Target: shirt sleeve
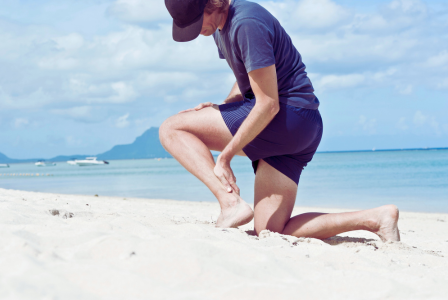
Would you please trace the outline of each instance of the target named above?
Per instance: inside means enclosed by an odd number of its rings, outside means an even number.
[[[222,53],[218,47],[218,52],[220,60],[221,59],[225,59],[224,55]]]
[[[272,41],[273,39],[273,32],[262,22],[255,19],[242,20],[241,24],[237,28],[235,33],[237,45],[234,46],[244,64],[247,72],[248,73],[254,70],[270,66],[275,64],[275,58]]]

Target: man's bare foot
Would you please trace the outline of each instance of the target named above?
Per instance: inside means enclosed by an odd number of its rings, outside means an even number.
[[[227,207],[221,209],[221,212],[218,218],[216,223],[216,227],[223,228],[235,228],[239,226],[249,223],[254,217],[254,213],[252,209],[239,195],[234,192],[226,194],[226,198],[230,199],[229,204]]]
[[[370,231],[376,234],[380,237],[383,242],[392,241],[400,241],[400,237],[399,230],[397,225],[399,217],[399,212],[398,208],[394,205],[385,205],[371,210],[375,212],[374,215],[374,219],[370,221]]]

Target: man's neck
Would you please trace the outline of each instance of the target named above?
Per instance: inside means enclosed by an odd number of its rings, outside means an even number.
[[[226,23],[230,7],[230,5],[232,1],[233,0],[230,0],[229,3],[229,5],[225,12],[222,15],[222,19],[220,25],[218,27],[219,30],[222,30],[224,27]]]

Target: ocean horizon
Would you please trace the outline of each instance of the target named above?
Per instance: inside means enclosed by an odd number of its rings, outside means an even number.
[[[435,212],[448,212],[448,148],[431,150],[409,149],[402,151],[364,151],[318,152],[303,172],[300,180],[296,204],[298,206],[365,209],[385,204],[396,204],[401,210],[408,211]],[[37,167],[32,163],[12,163],[10,168],[0,168],[0,188],[52,193],[128,197],[193,201],[216,201],[213,195],[200,181],[190,174],[173,158],[156,159],[109,160],[110,165],[85,167],[72,166],[62,162],[53,167]],[[231,164],[243,197],[248,203],[253,203],[253,193],[254,176],[250,161],[244,157],[235,157]],[[17,176],[27,174],[50,174],[53,176]],[[13,176],[5,174],[17,174]]]

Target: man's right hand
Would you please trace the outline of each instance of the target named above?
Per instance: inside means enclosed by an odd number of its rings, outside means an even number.
[[[217,105],[210,102],[204,102],[206,103],[202,103],[195,107],[196,108],[192,108],[185,110],[181,111],[178,113],[183,113],[193,111],[198,111],[202,109],[207,107],[211,107],[215,105]]]

